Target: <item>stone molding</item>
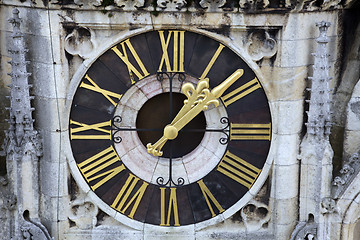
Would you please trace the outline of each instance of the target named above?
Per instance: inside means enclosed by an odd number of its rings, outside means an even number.
[[[351,0],[343,2],[339,0],[324,0],[320,1],[312,0],[303,0],[296,2],[289,0],[276,1],[266,0],[255,1],[245,0],[160,0],[112,0],[108,1],[102,0],[50,0],[49,2],[41,0],[22,0],[22,5],[43,7],[60,8],[64,6],[75,9],[96,9],[106,11],[136,11],[138,10],[152,12],[155,16],[160,12],[181,12],[185,11],[196,12],[234,12],[249,13],[272,12],[276,11],[281,13],[288,12],[313,11],[340,9],[350,7],[356,0]],[[14,4],[21,6],[18,1],[13,0]],[[7,2],[13,2],[9,0]]]

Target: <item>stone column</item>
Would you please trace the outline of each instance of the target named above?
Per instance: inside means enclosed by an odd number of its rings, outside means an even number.
[[[42,144],[40,136],[34,128],[33,123],[32,113],[35,109],[31,107],[31,100],[35,98],[30,95],[29,89],[32,87],[29,83],[29,76],[32,74],[27,72],[27,67],[26,54],[28,50],[25,45],[24,35],[20,29],[21,20],[19,17],[19,10],[13,9],[13,17],[9,21],[13,26],[12,40],[10,50],[12,71],[8,74],[13,78],[10,87],[11,91],[10,96],[10,108],[8,108],[10,117],[9,122],[10,127],[6,132],[6,138],[4,142],[2,154],[6,156],[9,183],[9,187],[16,200],[16,207],[11,208],[9,216],[11,222],[10,227],[10,239],[52,239],[46,229],[41,223],[39,217],[39,202],[40,198],[39,189],[39,161],[42,154]]]

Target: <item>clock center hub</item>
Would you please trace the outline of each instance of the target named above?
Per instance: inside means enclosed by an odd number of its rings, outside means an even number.
[[[169,139],[171,140],[175,139],[178,135],[178,130],[173,126],[169,125],[165,127],[164,132],[164,136]]]
[[[169,125],[183,105],[186,98],[185,95],[177,92],[173,92],[171,98],[169,92],[165,92],[154,96],[147,101],[145,103],[140,109],[137,116],[136,123],[136,128],[144,131],[137,131],[139,137],[143,145],[145,146],[149,143],[155,143],[163,135],[169,140],[162,149],[164,158],[176,158],[182,157],[191,152],[199,146],[204,136],[206,125],[206,120],[203,111],[182,129],[179,132],[176,127]]]

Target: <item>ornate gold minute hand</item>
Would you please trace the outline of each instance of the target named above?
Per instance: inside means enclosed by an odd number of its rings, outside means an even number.
[[[162,156],[163,152],[161,150],[162,148],[168,140],[172,140],[176,138],[180,130],[185,126],[202,111],[207,109],[210,104],[213,104],[216,108],[219,104],[218,98],[238,79],[243,75],[243,69],[239,69],[236,71],[224,81],[216,87],[211,91],[209,89],[209,81],[207,78],[199,81],[199,82],[195,90],[194,84],[189,83],[185,83],[182,87],[182,92],[186,95],[188,99],[184,101],[184,105],[170,124],[165,127],[163,136],[154,144],[148,143],[147,148],[148,153],[152,154],[155,156]]]

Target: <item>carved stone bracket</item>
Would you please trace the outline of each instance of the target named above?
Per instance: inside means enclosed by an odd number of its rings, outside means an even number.
[[[246,206],[241,209],[240,214],[244,222],[244,224],[246,228],[249,232],[252,231],[256,231],[262,228],[265,224],[269,222],[271,217],[271,212],[268,206],[265,204],[255,200],[251,200]]]
[[[290,240],[315,240],[317,235],[317,225],[318,224],[309,222],[307,223],[302,222],[298,224],[292,234]]]
[[[185,7],[187,3],[186,0],[157,0],[157,6],[163,10],[172,11],[180,10]]]
[[[199,5],[205,9],[210,12],[214,12],[218,10],[218,9],[222,7],[226,4],[226,0],[201,0],[199,4],[201,4]]]
[[[144,7],[145,1],[146,0],[116,0],[114,1],[116,5],[124,10],[129,11],[134,10],[138,8]]]
[[[65,41],[65,51],[74,56],[78,55],[79,56],[84,59],[87,59],[90,55],[97,45],[94,39],[95,33],[91,29],[82,27],[77,27],[73,29],[73,30],[70,34],[66,36]]]
[[[84,198],[78,198],[70,203],[71,210],[69,218],[72,222],[74,222],[79,229],[90,229],[94,227],[97,223],[97,217],[96,217],[99,211],[98,206],[89,200],[90,199]]]
[[[329,197],[325,197],[327,198],[323,198],[321,202],[321,213],[324,214],[330,214],[336,212],[336,203],[334,199]]]
[[[269,59],[274,56],[277,52],[277,48],[278,48],[276,40],[270,36],[269,32],[265,30],[257,30],[255,31],[250,33],[247,40],[246,47],[248,53],[251,57],[253,61],[259,61],[262,59]]]
[[[345,163],[340,171],[339,175],[334,178],[332,185],[332,196],[336,199],[337,199],[343,194],[347,187],[352,181],[355,177],[358,172],[359,174],[360,168],[360,149],[358,152],[353,154],[347,162]]]

